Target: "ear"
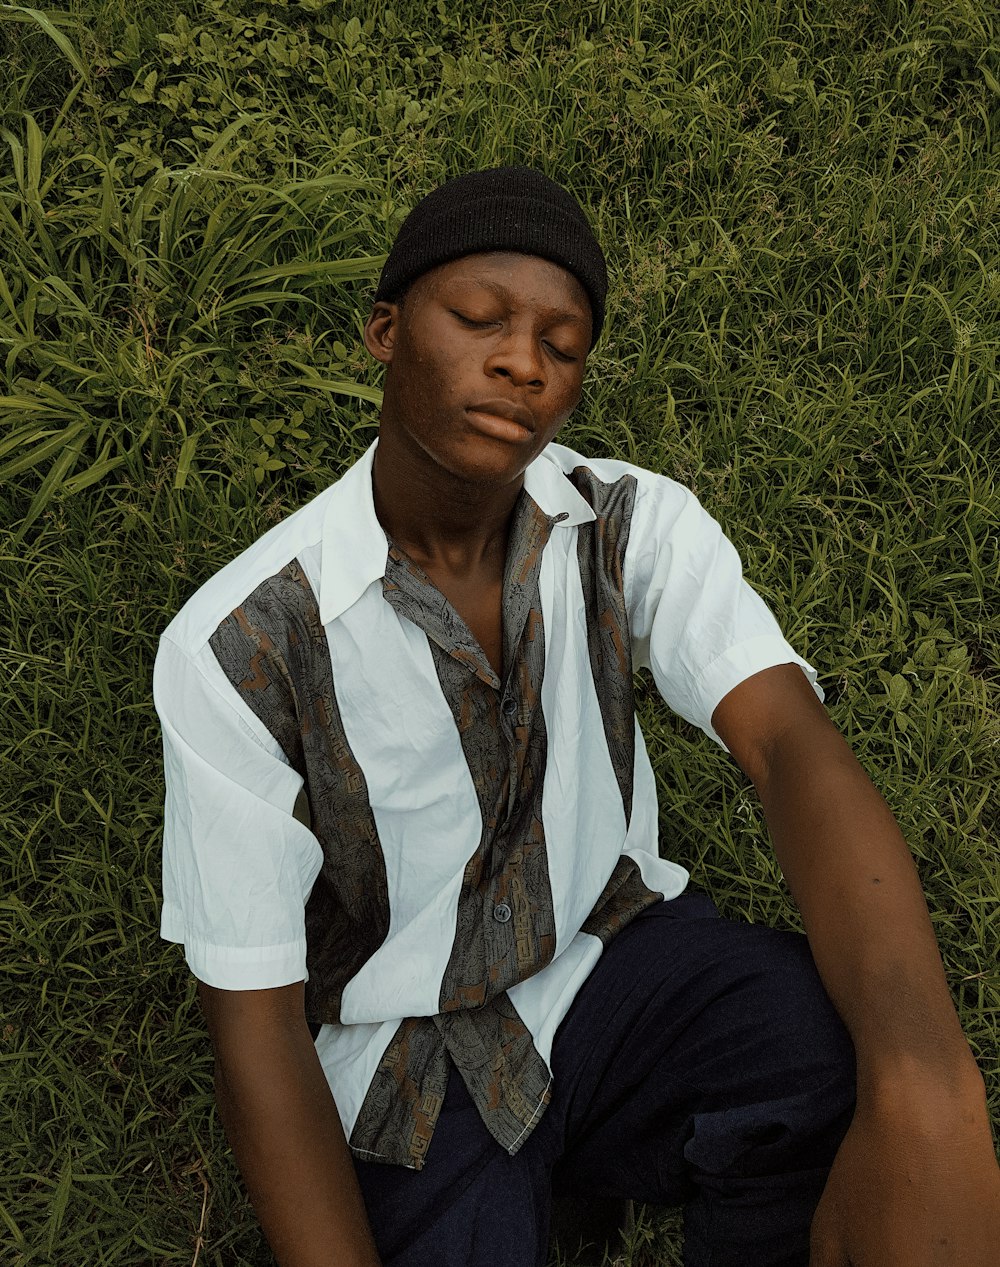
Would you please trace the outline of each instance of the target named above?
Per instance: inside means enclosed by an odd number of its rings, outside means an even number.
[[[374,305],[371,313],[364,326],[363,335],[365,345],[370,354],[377,360],[387,365],[392,362],[400,316],[400,308],[399,304],[380,301]]]

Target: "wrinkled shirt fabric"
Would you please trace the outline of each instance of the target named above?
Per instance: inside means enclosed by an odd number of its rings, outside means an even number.
[[[553,443],[527,468],[511,525],[503,587],[503,675],[499,678],[462,618],[418,566],[388,538],[375,516],[371,478],[375,444],[343,477],[253,544],[194,593],[160,638],[153,694],[162,725],[166,784],[161,935],[180,944],[195,976],[222,989],[269,988],[306,980],[306,1017],[321,1024],[316,1045],[352,1150],[361,1158],[422,1168],[453,1063],[493,1137],[513,1155],[538,1122],[550,1098],[552,1037],[607,942],[641,910],[682,892],[688,873],[661,853],[656,785],[634,709],[633,673],[647,668],[666,704],[721,744],[710,723],[718,702],[743,679],[775,664],[798,663],[822,699],[813,668],[790,648],[762,599],[745,583],[736,550],[691,492],[673,481],[624,462],[588,458]]]

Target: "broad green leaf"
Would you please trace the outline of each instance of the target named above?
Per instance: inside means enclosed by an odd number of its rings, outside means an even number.
[[[5,17],[16,20],[35,22],[53,41],[60,49],[84,80],[89,80],[89,75],[74,47],[66,35],[56,27],[52,20],[39,10],[25,6],[4,3],[0,5],[0,18]]]
[[[65,429],[20,457],[9,462],[0,467],[0,483],[12,479],[14,476],[38,466],[58,451],[67,451],[68,446],[73,445],[87,428],[87,424],[80,422]]]
[[[55,1250],[56,1239],[62,1225],[73,1184],[73,1175],[72,1158],[67,1156],[49,1208],[48,1231],[48,1254],[53,1254]]]
[[[198,435],[190,435],[184,441],[181,448],[174,480],[173,487],[178,490],[185,488],[190,471],[198,441]]]
[[[368,280],[378,276],[386,258],[385,254],[324,261],[308,261],[272,266],[247,274],[244,280],[248,282],[258,282],[273,281],[284,278],[295,278],[305,285],[311,282],[321,283],[331,280]]]
[[[41,209],[40,193],[42,158],[44,143],[42,135],[34,118],[30,113],[25,113],[27,146],[26,191],[28,198]]]
[[[61,492],[65,495],[73,495],[101,481],[114,470],[122,466],[126,460],[126,456],[122,454],[114,457],[105,457],[94,462],[84,471],[76,474],[64,481]]]
[[[899,710],[910,700],[912,692],[910,685],[906,679],[899,674],[894,674],[891,679],[889,687],[889,702],[894,709]]]
[[[297,365],[308,373],[300,379],[290,381],[289,385],[297,385],[304,386],[335,395],[340,395],[363,400],[381,407],[383,399],[382,390],[349,380],[329,380],[309,370],[307,366]]]
[[[78,436],[62,451],[50,467],[30,506],[28,511],[14,535],[15,541],[21,541],[27,531],[44,511],[78,461],[84,444],[84,437]]]

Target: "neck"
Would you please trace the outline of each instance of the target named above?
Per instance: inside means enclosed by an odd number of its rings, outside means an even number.
[[[382,428],[372,470],[375,513],[387,534],[419,564],[458,573],[473,570],[498,552],[505,554],[509,527],[516,501],[523,485],[523,474],[512,483],[499,486],[471,484],[434,464],[420,448],[391,428]]]

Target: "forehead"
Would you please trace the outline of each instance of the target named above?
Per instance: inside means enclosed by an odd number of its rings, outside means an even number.
[[[590,303],[585,289],[573,274],[558,264],[543,257],[513,252],[487,252],[469,255],[436,267],[419,279],[417,284],[425,294],[444,293],[481,292],[516,306],[536,306],[557,310],[560,316],[571,322],[589,324],[591,317]]]

